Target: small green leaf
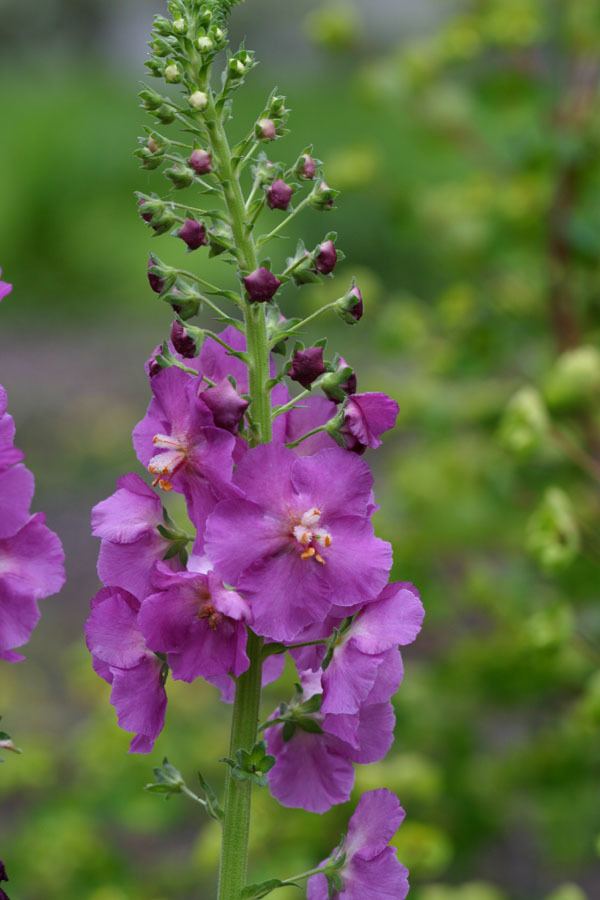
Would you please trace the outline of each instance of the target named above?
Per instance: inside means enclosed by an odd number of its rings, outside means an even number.
[[[282,881],[279,879],[271,879],[263,882],[247,885],[242,891],[242,900],[259,900],[279,888],[286,886],[286,882]]]

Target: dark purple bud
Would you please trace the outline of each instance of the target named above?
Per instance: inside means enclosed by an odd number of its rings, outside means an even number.
[[[1,859],[0,861],[0,881],[4,881],[7,882],[9,881],[8,877],[6,873],[6,869],[3,861]]]
[[[347,379],[340,383],[340,387],[346,394],[351,395],[355,394],[357,389],[357,377],[354,371],[347,377]],[[343,370],[348,367],[348,364],[343,357],[340,357],[339,362],[339,368]]]
[[[355,283],[345,296],[336,301],[335,309],[344,321],[349,324],[353,324],[361,319],[363,315],[363,300],[362,293]]]
[[[152,353],[145,363],[144,368],[146,373],[149,378],[152,378],[161,371],[163,367],[159,361],[160,356],[161,357],[163,348],[162,345],[157,345]]]
[[[197,355],[198,349],[196,340],[178,320],[174,320],[172,324],[170,337],[174,348],[183,358],[192,358]]]
[[[138,205],[140,209],[140,213],[141,217],[145,222],[150,223],[153,218],[153,212],[147,208],[147,203],[142,197],[138,201]]]
[[[257,122],[255,129],[255,133],[257,138],[262,140],[269,141],[275,140],[277,133],[275,122],[272,119],[264,118]]]
[[[333,371],[328,372],[320,382],[320,386],[323,392],[328,398],[336,403],[346,400],[347,396],[356,392],[357,382],[356,376],[352,369],[344,359],[340,357],[337,364],[337,368]]]
[[[215,425],[236,434],[249,403],[240,396],[231,383],[228,378],[224,378],[213,387],[208,388],[201,393],[201,398],[212,412]]]
[[[157,261],[151,254],[148,259],[148,281],[152,290],[158,294],[162,293],[165,288],[165,281],[157,274],[150,270],[157,265]]]
[[[209,174],[212,170],[212,156],[208,151],[201,149],[195,149],[192,153],[188,160],[188,165],[199,175],[204,175]]]
[[[292,359],[292,364],[288,374],[291,380],[298,382],[305,388],[309,388],[311,384],[325,372],[323,356],[323,348],[318,346],[296,351]]]
[[[311,206],[317,210],[324,211],[332,209],[334,205],[335,199],[338,195],[339,191],[330,188],[325,181],[321,181],[314,189],[310,197]]]
[[[204,245],[208,244],[208,239],[205,225],[191,218],[186,218],[183,225],[178,231],[177,234],[186,244],[189,250],[194,250]]]
[[[317,164],[314,158],[308,154],[303,154],[298,162],[296,169],[296,172],[299,177],[309,180],[314,179],[317,171]]]
[[[321,274],[328,275],[333,271],[337,262],[337,253],[334,242],[330,239],[320,244],[319,248],[319,252],[315,259],[315,270]]]
[[[244,284],[248,295],[248,299],[254,302],[266,302],[271,300],[281,285],[283,283],[265,267],[260,267],[243,279]]]
[[[267,204],[272,209],[287,210],[289,206],[293,192],[293,188],[281,179],[276,179],[267,191]]]

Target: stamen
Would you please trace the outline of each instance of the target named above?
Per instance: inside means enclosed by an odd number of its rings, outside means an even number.
[[[314,547],[309,547],[308,549],[301,554],[301,559],[308,559],[316,555],[316,551]]]

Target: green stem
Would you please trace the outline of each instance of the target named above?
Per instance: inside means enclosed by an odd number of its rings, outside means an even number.
[[[279,333],[273,343],[279,342],[283,337],[292,335],[305,327],[320,316],[326,311],[335,307],[337,301],[334,301],[321,307],[313,313],[301,321]]]
[[[246,880],[252,785],[250,781],[236,781],[229,769],[226,776],[222,847],[218,894],[219,900],[239,900]],[[205,112],[205,119],[213,149],[219,161],[219,176],[235,244],[237,259],[241,278],[259,267],[251,228],[246,220],[245,203],[238,175],[234,170],[231,151],[220,113],[215,109],[214,99],[210,95],[209,105]],[[271,441],[272,425],[269,377],[269,354],[264,307],[260,304],[245,302],[244,306],[251,406],[256,431],[253,443],[265,443]],[[247,651],[251,666],[237,681],[231,731],[230,756],[234,757],[238,749],[251,750],[256,744],[262,679],[262,639],[249,630]]]

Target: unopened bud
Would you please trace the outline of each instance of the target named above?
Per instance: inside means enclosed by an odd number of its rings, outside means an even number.
[[[579,552],[580,542],[579,530],[572,504],[567,494],[560,488],[552,487],[547,490],[541,503],[532,516],[528,524],[527,535],[527,546],[543,570],[550,572],[565,568],[572,562]]]
[[[310,202],[313,208],[318,210],[325,211],[333,208],[335,199],[338,195],[339,191],[330,188],[325,181],[321,181],[314,189],[310,197]]]
[[[144,89],[138,95],[141,101],[141,104],[143,108],[149,111],[154,111],[159,109],[164,102],[164,98],[159,94],[157,92],[150,89]]]
[[[172,324],[170,337],[174,348],[179,355],[185,358],[193,358],[197,356],[202,338],[202,331],[194,326],[184,325],[178,320],[174,320]]]
[[[349,324],[353,324],[361,319],[364,311],[362,293],[356,284],[353,285],[346,295],[338,300],[335,305],[336,311],[345,322]]]
[[[538,447],[543,441],[548,431],[549,423],[548,415],[542,397],[536,389],[528,386],[522,388],[511,398],[504,413],[500,429],[500,438],[505,447],[510,451],[516,454],[524,454],[529,453]]]
[[[194,149],[188,160],[188,165],[199,175],[209,174],[212,170],[212,156],[208,151],[201,149]]]
[[[347,363],[344,358],[340,357],[336,369],[332,372],[328,372],[320,382],[320,387],[328,398],[337,403],[344,401],[348,395],[356,393],[357,385],[357,378],[351,367]]]
[[[281,285],[282,282],[265,267],[260,267],[249,275],[243,279],[249,300],[253,302],[267,302],[271,300]]]
[[[597,401],[600,394],[600,351],[597,347],[590,345],[584,345],[563,353],[556,362],[547,379],[546,388],[546,396],[549,404],[556,407],[571,406],[576,406]]]
[[[267,191],[267,203],[270,208],[274,210],[276,209],[284,211],[288,209],[293,193],[293,188],[281,179],[276,179]]]
[[[242,77],[246,72],[246,67],[241,60],[237,59],[231,59],[229,62],[229,73],[235,77]]]
[[[212,412],[215,425],[226,430],[236,434],[245,413],[249,405],[248,401],[243,399],[230,382],[228,378],[224,378],[215,385],[208,388],[201,393],[200,397]]]
[[[209,52],[214,49],[214,44],[211,38],[206,35],[201,35],[197,40],[197,45],[199,50],[203,53]]]
[[[152,290],[158,294],[162,293],[166,286],[165,280],[159,272],[160,265],[158,260],[154,256],[150,255],[148,259],[148,281]]]
[[[298,177],[308,180],[314,179],[317,171],[317,164],[314,158],[308,154],[303,154],[298,161],[295,168],[295,171]]]
[[[191,107],[196,110],[200,111],[205,109],[208,104],[208,97],[206,93],[202,91],[196,91],[189,96],[188,101]]]
[[[180,34],[184,34],[187,29],[187,24],[184,18],[178,18],[173,21],[173,29],[176,33]]]
[[[188,187],[194,182],[195,174],[192,169],[184,165],[177,164],[165,170],[164,174],[173,184],[176,188],[180,189]]]
[[[189,250],[194,250],[200,247],[208,244],[208,240],[206,228],[204,224],[199,222],[192,218],[186,218],[183,225],[177,232],[177,236],[182,239],[187,246]]]
[[[275,123],[270,119],[265,118],[258,121],[255,128],[255,135],[259,140],[270,141],[275,140],[277,136],[277,131]]]
[[[154,113],[154,114],[159,121],[164,124],[170,124],[175,120],[176,112],[175,108],[169,104],[165,103],[160,106]]]
[[[178,66],[175,64],[170,64],[165,68],[164,73],[165,79],[170,83],[176,83],[181,81],[181,75]]]
[[[316,271],[323,275],[328,275],[333,271],[337,263],[337,252],[333,240],[327,240],[319,245],[319,251],[315,259],[315,267]]]
[[[309,388],[315,380],[325,373],[325,367],[323,357],[323,348],[319,346],[315,346],[300,350],[296,350],[292,359],[291,367],[288,373],[290,379],[299,383],[305,388]]]

